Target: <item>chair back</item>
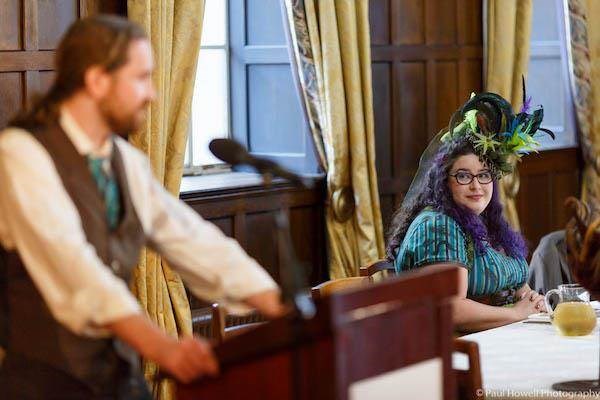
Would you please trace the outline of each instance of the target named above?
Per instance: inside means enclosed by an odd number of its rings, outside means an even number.
[[[460,353],[465,354],[468,358],[469,366],[469,370],[463,370],[453,369],[456,377],[458,393],[458,399],[473,400],[482,400],[486,398],[483,390],[478,343],[462,339],[454,339],[454,351]]]
[[[195,335],[207,338],[212,338],[213,314],[211,307],[201,307],[203,308],[192,309],[191,311],[193,334]]]
[[[386,274],[389,276],[396,275],[394,263],[384,259],[383,260],[379,260],[367,266],[360,267],[360,276],[365,277],[369,277],[369,279],[374,280],[375,275],[380,272]]]
[[[464,354],[468,357],[469,365],[469,370],[453,370],[456,377],[458,396],[457,398],[463,400],[482,400],[485,398],[484,393],[480,391],[482,388],[482,382],[478,344],[474,342],[461,339],[454,339],[454,351],[460,353]],[[395,275],[395,270],[392,263],[379,261],[369,266],[361,268],[361,276],[357,277],[341,278],[324,282],[312,288],[311,293],[314,299],[321,298],[340,291],[358,287],[372,282],[372,276],[378,272],[387,271]]]
[[[371,281],[366,277],[361,276],[359,277],[353,277],[343,278],[332,280],[327,281],[320,284],[316,286],[311,289],[311,294],[314,299],[324,297],[336,292],[356,287],[362,285],[367,284]]]
[[[265,322],[264,318],[256,311],[254,311],[246,315],[236,315],[227,313],[224,307],[215,302],[211,307],[212,311],[211,338],[217,343],[221,343],[231,337],[248,331],[255,328]]]
[[[454,373],[457,381],[458,399],[475,400],[481,400],[485,398],[484,393],[480,391],[482,388],[482,382],[480,364],[479,352],[477,343],[461,339],[454,339],[454,351],[465,354],[468,358],[469,362],[469,370],[460,370],[454,369]],[[380,260],[365,267],[360,267],[360,275],[367,278],[372,282],[377,274],[382,273],[388,276],[396,275],[395,267],[393,263],[386,260]]]

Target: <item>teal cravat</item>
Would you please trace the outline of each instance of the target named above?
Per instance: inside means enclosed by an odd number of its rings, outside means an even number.
[[[121,210],[119,188],[113,174],[107,174],[103,168],[103,164],[106,159],[88,156],[88,163],[91,173],[104,200],[108,225],[111,230],[115,229],[118,225]]]

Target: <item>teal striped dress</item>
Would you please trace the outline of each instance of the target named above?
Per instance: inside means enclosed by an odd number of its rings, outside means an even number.
[[[440,212],[426,209],[419,213],[411,224],[403,241],[397,252],[397,256],[394,262],[397,272],[405,271],[429,264],[445,262],[456,262],[468,269],[468,297],[489,295],[505,289],[521,287],[527,279],[528,267],[526,260],[522,258],[515,259],[495,250],[491,246],[487,246],[484,254],[480,255],[475,253],[472,240],[466,236],[463,230],[454,219]]]

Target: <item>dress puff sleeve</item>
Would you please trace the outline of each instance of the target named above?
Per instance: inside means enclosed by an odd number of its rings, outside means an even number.
[[[463,231],[456,221],[443,213],[432,211],[422,211],[415,219],[411,225],[399,250],[396,260],[396,270],[407,270],[430,264],[450,262],[457,263],[469,268],[469,258],[470,247]]]

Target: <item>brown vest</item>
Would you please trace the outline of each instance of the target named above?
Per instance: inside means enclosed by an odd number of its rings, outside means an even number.
[[[113,339],[96,339],[76,335],[55,320],[28,274],[18,253],[6,251],[0,247],[0,288],[2,296],[0,303],[0,337],[8,354],[58,370],[90,388],[95,394],[105,392],[114,382],[119,370],[123,368],[124,358],[131,364],[131,351],[117,351],[123,347]],[[87,240],[95,249],[100,259],[111,268],[114,274],[128,283],[145,239],[140,222],[131,200],[123,162],[117,146],[113,147],[112,167],[118,181],[121,195],[122,213],[119,226],[111,232],[107,224],[104,201],[89,170],[86,158],[79,154],[57,122],[48,126],[29,129],[33,135],[49,153],[66,190],[78,210]],[[70,260],[63,268],[80,268],[76,260]]]

